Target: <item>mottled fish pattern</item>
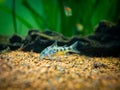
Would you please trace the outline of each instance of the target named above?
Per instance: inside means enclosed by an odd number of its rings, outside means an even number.
[[[51,60],[53,60],[52,55],[58,55],[63,54],[67,55],[68,53],[69,52],[80,53],[76,48],[76,47],[78,43],[78,41],[77,41],[71,45],[69,46],[63,45],[65,46],[59,46],[57,45],[57,41],[54,42],[56,43],[54,43],[43,50],[40,54],[40,58],[41,60],[46,57],[47,57]]]

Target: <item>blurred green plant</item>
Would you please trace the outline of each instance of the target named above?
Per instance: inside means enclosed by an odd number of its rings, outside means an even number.
[[[87,35],[93,32],[94,28],[95,25],[99,23],[99,21],[104,19],[109,20],[113,22],[115,22],[117,21],[120,14],[119,9],[120,11],[119,4],[120,0],[0,0],[0,35],[8,35],[17,34],[23,36],[25,36],[30,29],[37,29],[41,31],[48,30],[50,30],[58,32],[70,37],[70,36],[77,35]]]

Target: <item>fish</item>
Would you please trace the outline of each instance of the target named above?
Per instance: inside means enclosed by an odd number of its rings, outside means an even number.
[[[69,17],[70,16],[72,16],[72,9],[70,7],[66,6],[64,6],[64,9],[65,15]]]
[[[69,52],[78,53],[80,53],[80,51],[78,51],[76,47],[77,47],[78,41],[77,41],[71,45],[69,46],[65,45],[63,46],[59,46],[58,47],[57,42],[56,40],[53,44],[45,48],[40,54],[40,60],[42,60],[42,59],[47,57],[51,60],[53,60],[52,56],[59,55],[63,54],[66,55],[67,58]]]
[[[81,23],[77,23],[76,26],[78,31],[83,31],[84,27]]]

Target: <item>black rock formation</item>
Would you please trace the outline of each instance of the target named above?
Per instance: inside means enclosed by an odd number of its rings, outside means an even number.
[[[20,49],[24,51],[31,51],[31,50],[35,52],[39,53],[45,48],[55,42],[56,39],[58,41],[58,45],[66,45],[64,44],[70,45],[77,41],[79,41],[78,46],[77,44],[77,49],[79,50],[81,55],[94,56],[102,57],[103,56],[105,57],[110,56],[119,57],[120,55],[120,23],[120,19],[116,25],[110,22],[106,21],[101,21],[96,28],[94,33],[93,34],[86,37],[83,37],[75,36],[71,38],[67,38],[64,36],[58,33],[50,31],[39,32],[39,30],[30,30],[25,38],[26,39],[21,38],[20,36],[14,35],[9,39],[9,43],[4,45],[5,44],[0,44],[0,50],[3,50],[8,47],[11,49],[9,50],[15,50]]]

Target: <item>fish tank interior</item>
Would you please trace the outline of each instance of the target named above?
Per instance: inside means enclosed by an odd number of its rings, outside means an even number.
[[[90,90],[119,90],[120,88],[120,41],[120,0],[0,0],[0,90],[19,90],[23,89],[34,90],[32,89],[39,90]]]

